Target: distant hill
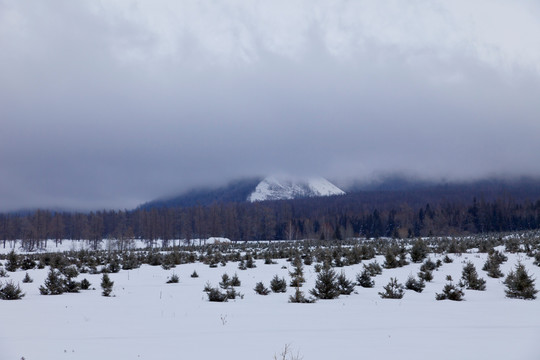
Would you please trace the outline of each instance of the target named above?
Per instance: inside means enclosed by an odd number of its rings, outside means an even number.
[[[287,200],[312,197],[339,195],[343,195],[346,193],[324,178],[291,179],[272,176],[264,179],[258,184],[253,192],[249,196],[247,200],[251,202],[273,200]]]
[[[278,200],[299,201],[330,195],[344,195],[334,199],[329,199],[322,203],[338,206],[345,204],[356,203],[365,208],[381,207],[390,208],[406,204],[413,207],[422,206],[427,203],[454,202],[461,202],[468,203],[474,198],[488,201],[503,197],[509,197],[515,201],[536,200],[540,198],[540,179],[527,177],[508,179],[493,178],[472,181],[450,182],[440,182],[419,180],[403,177],[395,176],[368,183],[357,183],[344,189],[346,193],[324,179],[306,180],[279,180],[274,177],[245,179],[233,181],[221,187],[195,189],[176,196],[150,201],[138,207],[141,209],[204,206],[220,203],[241,203],[245,202]]]
[[[145,209],[171,207],[188,207],[200,205],[205,206],[217,203],[229,203],[262,201],[273,200],[287,200],[311,197],[337,195],[345,194],[346,193],[325,179],[321,178],[297,179],[290,179],[271,176],[263,179],[259,178],[252,178],[233,181],[224,186],[213,188],[208,187],[191,190],[177,196],[161,199],[153,200],[142,205],[138,208]]]
[[[262,179],[260,178],[251,178],[233,181],[223,186],[215,188],[200,188],[189,191],[179,195],[168,198],[153,200],[142,205],[138,208],[145,209],[171,207],[188,207],[200,205],[205,206],[217,203],[245,202],[248,197],[255,189]]]

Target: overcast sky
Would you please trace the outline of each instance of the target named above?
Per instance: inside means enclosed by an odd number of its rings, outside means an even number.
[[[151,199],[200,185],[220,184],[235,178],[279,173],[300,176],[318,175],[341,181],[399,171],[422,177],[456,179],[497,175],[540,175],[540,3],[536,0],[418,0],[404,1],[244,0],[196,1],[61,0],[39,1],[0,0],[0,211],[34,207],[65,207],[78,209],[129,208]]]

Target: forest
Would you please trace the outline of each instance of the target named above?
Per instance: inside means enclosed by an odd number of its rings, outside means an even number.
[[[134,210],[108,210],[89,212],[57,212],[49,210],[37,210],[25,213],[0,214],[0,240],[5,248],[7,241],[19,239],[28,251],[41,247],[44,241],[51,240],[59,242],[63,239],[83,239],[95,242],[96,246],[104,239],[143,239],[147,240],[204,239],[211,237],[225,237],[234,241],[315,239],[319,240],[342,239],[358,237],[367,238],[389,237],[398,238],[409,238],[421,236],[447,236],[509,231],[531,230],[540,228],[540,200],[529,200],[508,195],[476,198],[467,201],[466,197],[425,191],[421,192],[362,192],[339,196],[250,203],[242,202],[192,206],[188,207],[139,208]]]

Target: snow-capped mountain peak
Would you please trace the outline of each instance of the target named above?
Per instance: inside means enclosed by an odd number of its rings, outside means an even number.
[[[338,195],[342,195],[346,193],[325,179],[320,177],[298,180],[294,179],[280,178],[272,176],[266,178],[260,182],[252,193],[248,196],[247,200],[251,202],[270,200],[282,200],[299,198]]]

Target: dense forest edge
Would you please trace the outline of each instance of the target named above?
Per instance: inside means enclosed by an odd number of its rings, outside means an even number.
[[[134,210],[108,210],[89,212],[57,212],[49,210],[37,210],[25,213],[0,214],[0,239],[5,247],[7,241],[17,239],[22,241],[28,249],[39,248],[41,243],[48,239],[59,241],[66,239],[100,241],[104,239],[122,240],[127,239],[165,240],[176,239],[205,239],[211,237],[224,237],[234,241],[315,239],[320,240],[387,237],[394,238],[409,238],[423,236],[455,236],[496,232],[511,232],[540,229],[540,182],[528,181],[505,187],[499,183],[464,185],[441,185],[401,191],[393,190],[360,191],[341,196],[325,197],[251,203],[243,202],[216,202],[209,205],[198,205],[186,207],[170,207],[138,208]]]

